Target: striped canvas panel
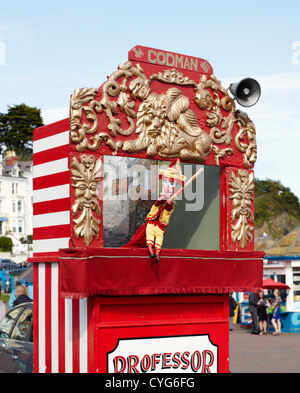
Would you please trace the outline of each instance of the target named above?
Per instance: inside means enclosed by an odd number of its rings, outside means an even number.
[[[45,255],[49,252],[51,253],[58,252],[58,248],[65,248],[69,246],[70,230],[70,202],[68,156],[69,156],[69,120],[67,120],[37,129],[34,135],[33,150],[33,162],[34,166],[33,173],[34,178],[33,185],[33,209],[34,213],[33,230],[33,248],[34,256]]]
[[[59,248],[68,248],[70,236],[70,173],[68,165],[69,149],[69,118],[63,121],[35,130],[33,146],[34,151],[33,160],[34,167],[33,174],[33,210],[34,214],[33,223],[33,261],[35,257],[39,262],[34,263],[34,373],[86,373],[88,369],[88,299],[76,300],[61,298],[60,293],[58,252]]]
[[[35,357],[34,362],[34,373],[88,373],[88,299],[83,299],[79,300],[65,299],[59,296],[59,263],[38,263],[38,269],[35,269],[34,286],[39,290],[34,302],[34,313],[36,322],[34,332]]]

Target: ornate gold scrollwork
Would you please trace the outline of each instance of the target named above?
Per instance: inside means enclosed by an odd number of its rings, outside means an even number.
[[[248,169],[252,168],[255,163],[257,159],[257,152],[256,131],[254,125],[247,115],[247,114],[240,111],[236,111],[237,120],[239,124],[239,131],[236,136],[235,141],[236,146],[238,150],[244,154],[244,166]],[[244,138],[247,137],[247,140]]]
[[[131,62],[127,61],[124,65],[120,65],[118,70],[111,75],[103,86],[103,97],[100,103],[104,106],[106,115],[110,123],[108,128],[112,137],[115,137],[117,133],[124,136],[128,136],[132,134],[135,128],[135,125],[133,120],[136,116],[134,109],[135,103],[127,92],[127,85],[128,79],[134,76],[138,79],[135,85],[131,84],[130,90],[135,90],[135,97],[139,98],[142,96],[146,96],[150,93],[147,88],[147,79],[141,67],[138,64],[137,67],[133,67]],[[121,120],[113,116],[118,113],[117,108],[117,104],[120,108],[121,112],[125,113],[130,127],[126,130],[121,128]],[[117,81],[120,77],[125,77],[120,85]],[[119,96],[117,102],[110,99],[110,97],[116,97]]]
[[[76,89],[71,98],[70,123],[71,131],[71,141],[77,145],[76,148],[80,153],[88,149],[95,152],[103,141],[113,150],[113,154],[117,154],[118,150],[123,146],[120,141],[115,143],[114,139],[117,133],[124,136],[128,136],[133,133],[135,126],[133,119],[137,116],[134,110],[135,102],[130,100],[130,96],[127,92],[127,82],[130,77],[134,76],[137,78],[129,84],[129,88],[133,98],[145,99],[151,90],[148,88],[150,81],[145,76],[142,69],[139,65],[133,67],[131,62],[126,62],[124,65],[120,65],[118,70],[112,74],[102,88],[103,95],[100,102],[94,99],[99,90],[91,88]],[[110,134],[104,132],[97,134],[98,126],[97,113],[101,113],[103,109],[109,121],[108,129]],[[121,120],[114,117],[118,112],[118,106],[121,112],[126,114],[129,125],[128,129],[121,129]],[[92,124],[81,124],[82,116],[82,111],[86,112],[87,118]],[[125,77],[120,85],[117,81],[120,77]],[[111,100],[110,97],[118,97],[117,101]],[[92,135],[90,138],[91,144],[86,135]]]
[[[198,84],[175,69],[167,70],[162,73],[155,74],[147,78],[139,63],[135,68],[129,60],[124,64],[119,66],[117,71],[113,73],[103,85],[101,99],[96,101],[95,96],[101,93],[96,89],[76,89],[71,99],[71,141],[77,145],[76,149],[81,152],[87,149],[95,152],[104,141],[110,148],[115,156],[121,148],[125,152],[139,152],[145,149],[147,157],[154,157],[157,153],[163,158],[178,158],[199,162],[204,162],[208,154],[213,151],[216,165],[220,165],[220,160],[234,153],[232,146],[232,133],[235,123],[239,128],[234,142],[237,149],[244,154],[243,160],[245,168],[249,169],[255,164],[257,155],[256,134],[254,125],[245,113],[235,110],[235,105],[233,100],[214,75],[203,75]],[[198,124],[196,115],[190,108],[188,99],[178,88],[169,88],[165,94],[152,93],[150,88],[152,81],[193,87],[195,92],[194,101],[202,111],[206,110],[206,124],[211,129],[210,134],[200,128]],[[104,112],[109,122],[106,132],[98,132],[98,125],[97,114]],[[141,124],[147,124],[152,128],[150,117],[157,123],[162,124],[160,129],[156,127],[149,133],[143,133]],[[136,127],[137,139],[122,142],[121,140],[115,141],[117,134],[127,137],[133,134]],[[127,126],[123,126],[120,114],[124,114],[128,122]],[[138,111],[134,110],[137,98],[141,101]],[[83,112],[90,123],[83,123]],[[155,119],[157,112],[161,119]],[[225,148],[219,146],[225,144]]]
[[[196,96],[195,101],[201,110],[207,109],[207,124],[211,129],[210,135],[213,143],[230,145],[232,138],[231,134],[236,120],[234,115],[235,107],[233,100],[229,96],[227,91],[221,86],[221,82],[212,74],[208,80],[207,75],[203,75],[199,83],[195,89]],[[230,155],[234,153],[230,147],[222,150],[215,146],[214,147],[214,151],[216,163],[219,166],[219,159],[226,157],[226,154]],[[230,112],[228,116],[224,117],[221,109]],[[225,96],[221,99],[219,95],[219,91]],[[213,94],[208,90],[209,89],[213,90]]]
[[[71,166],[72,181],[75,183],[71,185],[75,188],[75,202],[72,208],[72,213],[75,218],[80,211],[81,213],[79,217],[73,219],[76,238],[82,237],[86,245],[89,246],[95,236],[99,237],[100,229],[101,208],[97,196],[97,187],[101,179],[101,170],[102,164],[101,159],[95,161],[95,156],[82,155],[79,163],[76,157],[74,157]],[[93,213],[94,211],[99,218],[97,218]]]
[[[210,134],[213,144],[224,144],[229,146],[232,140],[232,131],[235,123],[237,122],[239,129],[235,139],[235,145],[238,150],[244,154],[243,164],[247,169],[252,168],[256,161],[257,157],[256,131],[253,123],[245,113],[235,109],[235,105],[233,99],[228,94],[227,90],[222,87],[220,81],[218,81],[214,75],[210,75],[209,79],[204,74],[195,90],[196,96],[195,101],[201,110],[207,109],[207,125],[212,129]],[[216,164],[219,165],[219,159],[223,158],[227,155],[233,155],[233,149],[227,148],[221,150],[214,145],[213,148],[215,156]],[[219,91],[225,96],[221,99],[218,93]],[[226,116],[223,115],[222,110],[230,113]],[[213,90],[212,94],[208,89]]]
[[[253,207],[254,179],[254,174],[245,170],[237,170],[237,176],[232,172],[230,176],[230,190],[231,194],[230,198],[232,201],[232,233],[231,237],[233,242],[239,242],[240,248],[245,248],[246,244],[253,241],[254,221]]]
[[[70,113],[70,137],[72,142],[77,144],[77,151],[83,152],[87,148],[93,151],[97,150],[100,144],[99,138],[90,139],[95,143],[90,144],[85,134],[95,134],[98,128],[98,124],[97,113],[101,113],[102,107],[100,103],[95,100],[98,90],[93,88],[90,89],[86,88],[77,88],[71,98]],[[87,120],[91,123],[85,123],[81,124],[83,112],[86,114]],[[87,106],[85,106],[86,103],[90,104]]]
[[[167,83],[175,84],[183,86],[197,86],[196,82],[192,80],[191,81],[188,77],[184,77],[184,75],[176,70],[177,69],[172,69],[170,70],[165,70],[163,75],[162,73],[152,75],[149,79],[152,80],[157,80],[162,82]]]

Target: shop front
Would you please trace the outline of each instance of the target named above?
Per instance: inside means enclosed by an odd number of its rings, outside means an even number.
[[[272,256],[266,255],[264,262],[264,278],[271,278],[287,285],[290,289],[280,291],[284,302],[281,315],[282,327],[282,332],[300,333],[300,256]]]

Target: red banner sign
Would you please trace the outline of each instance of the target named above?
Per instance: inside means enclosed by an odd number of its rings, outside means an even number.
[[[211,65],[205,59],[188,56],[171,52],[167,52],[162,50],[155,49],[142,46],[135,46],[129,53],[129,60],[136,61],[144,62],[156,65],[166,66],[167,67],[179,69],[208,74],[213,74],[213,70]]]

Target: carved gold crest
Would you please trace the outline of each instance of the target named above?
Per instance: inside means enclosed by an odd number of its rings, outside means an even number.
[[[215,164],[219,165],[221,159],[234,154],[233,143],[238,151],[243,154],[243,163],[245,168],[252,168],[256,160],[257,151],[256,140],[256,133],[254,125],[245,113],[235,110],[235,103],[214,75],[203,75],[198,83],[174,69],[146,77],[139,63],[135,68],[129,60],[109,77],[100,90],[94,89],[76,89],[71,99],[70,116],[71,140],[76,146],[77,151],[83,152],[87,149],[95,151],[104,143],[110,147],[112,154],[117,155],[121,149],[126,153],[145,151],[148,158],[157,155],[163,158],[180,158],[184,161],[205,162],[206,158],[210,153],[214,154]],[[198,123],[197,116],[191,107],[189,99],[179,87],[190,87],[195,91],[194,102],[206,117],[205,131]],[[177,85],[167,90],[165,94],[159,94],[151,91],[153,81]],[[99,131],[98,117],[105,114],[108,121],[107,129]],[[235,123],[238,127],[238,131],[233,141],[232,133]],[[120,119],[121,114],[126,121]]]
[[[96,152],[100,147],[108,146],[114,156],[121,151],[127,155],[141,153],[150,158],[160,157],[164,159],[179,158],[185,162],[205,163],[209,157],[209,165],[220,165],[220,161],[233,155],[241,153],[244,168],[249,169],[255,164],[257,156],[256,133],[255,126],[246,114],[236,109],[234,101],[214,75],[202,75],[199,81],[192,80],[175,69],[167,70],[147,77],[139,63],[135,67],[129,60],[110,76],[100,89],[88,88],[76,89],[71,98],[70,113],[70,139],[79,153]],[[75,233],[76,237],[83,237],[85,244],[90,245],[94,236],[99,236],[101,211],[95,191],[100,180],[99,172],[101,161],[93,161],[92,156],[82,155],[78,161],[75,157],[71,165],[75,192],[75,202],[72,208]],[[253,237],[254,216],[251,210],[254,185],[252,175],[248,176],[248,172],[238,171],[238,176],[232,175],[230,181],[231,198],[233,202],[232,221],[232,240],[239,243],[243,249]],[[162,94],[154,91],[158,83],[171,85]]]
[[[185,161],[204,162],[206,157],[212,150],[212,143],[208,134],[199,128],[197,117],[193,111],[189,108],[189,99],[183,95],[179,88],[171,88],[164,94],[151,93],[145,101],[140,105],[137,116],[137,122],[136,133],[140,135],[137,140],[125,141],[122,150],[127,153],[145,151],[148,157],[155,157],[158,153],[161,158],[174,158],[178,157]]]

